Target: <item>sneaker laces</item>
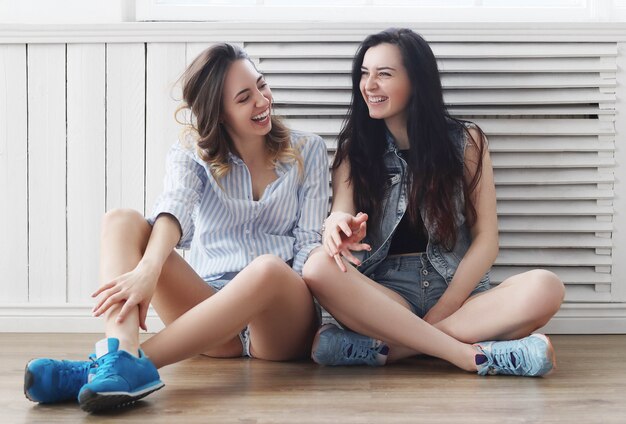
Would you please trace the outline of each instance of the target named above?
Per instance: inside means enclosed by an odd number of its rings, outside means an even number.
[[[93,366],[95,361],[90,356],[91,362],[87,363],[83,363],[79,365],[72,365],[70,361],[65,361],[65,365],[59,372],[59,378],[58,383],[59,389],[64,391],[73,390],[77,387],[84,385],[87,381],[90,368]]]
[[[97,360],[98,368],[96,373],[99,378],[107,378],[114,375],[118,374],[117,370],[114,369],[115,363],[119,356],[119,352],[112,352],[103,356]]]
[[[488,373],[492,374],[499,370],[508,373],[516,373],[517,369],[522,369],[524,365],[530,363],[528,350],[526,346],[519,347],[516,349],[509,347],[504,347],[496,346],[496,348],[486,355],[488,360],[486,365],[490,368]]]
[[[341,349],[344,356],[345,357],[351,360],[358,359],[373,359],[378,352],[377,352],[376,348],[372,347],[368,340],[362,340],[352,341],[347,337],[342,335]]]

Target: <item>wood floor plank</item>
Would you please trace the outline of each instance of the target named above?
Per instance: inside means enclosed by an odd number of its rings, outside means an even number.
[[[85,357],[99,336],[90,334],[17,334],[2,333],[0,339],[3,351],[0,363],[0,421],[10,423],[112,422],[189,423],[204,422],[227,423],[416,423],[626,423],[626,361],[626,335],[571,336],[561,335],[552,337],[558,355],[558,370],[545,378],[481,377],[460,371],[445,362],[432,358],[420,357],[382,368],[352,367],[320,367],[310,362],[274,363],[258,360],[193,358],[160,370],[166,387],[138,403],[135,407],[101,415],[87,415],[73,402],[57,405],[37,405],[25,399],[22,392],[24,366],[30,358],[42,356],[70,359]]]

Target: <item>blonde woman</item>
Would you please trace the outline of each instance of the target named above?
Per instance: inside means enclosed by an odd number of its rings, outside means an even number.
[[[50,403],[78,397],[82,410],[96,411],[128,404],[164,386],[156,369],[201,353],[214,357],[247,356],[280,362],[308,356],[320,315],[300,274],[310,251],[321,244],[319,230],[326,215],[329,193],[326,147],[321,137],[289,130],[272,113],[272,92],[244,51],[230,44],[217,44],[199,55],[182,76],[184,106],[191,111],[191,141],[178,141],[168,153],[165,188],[148,220],[132,210],[113,210],[104,217],[101,246],[101,285],[95,293],[94,316],[104,316],[106,338],[97,343],[92,361],[60,361],[40,358],[27,364],[24,393],[32,401]],[[139,329],[146,329],[146,313],[151,303],[167,327],[140,346]],[[174,251],[174,247],[191,248],[189,264]]]

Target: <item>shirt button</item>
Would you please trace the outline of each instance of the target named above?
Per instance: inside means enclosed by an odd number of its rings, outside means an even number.
[[[422,273],[425,277],[426,276],[428,275],[428,270],[424,269],[423,268]]]
[[[429,288],[429,283],[428,281],[424,281],[423,283],[423,287],[427,288],[428,286]]]
[[[245,234],[250,234],[250,230],[245,230]]]

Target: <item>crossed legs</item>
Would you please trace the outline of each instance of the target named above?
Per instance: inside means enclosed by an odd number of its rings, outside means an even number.
[[[395,360],[421,353],[441,358],[469,371],[475,371],[474,356],[476,352],[471,344],[487,340],[504,340],[524,337],[545,324],[556,313],[563,299],[564,289],[562,282],[552,272],[537,270],[511,277],[497,287],[468,299],[462,307],[449,317],[433,326],[425,322],[410,311],[406,302],[396,293],[369,279],[350,266],[345,273],[340,271],[333,260],[321,248],[311,254],[302,273],[308,286],[323,306],[338,320],[357,333],[385,341],[390,347],[389,361]]]

